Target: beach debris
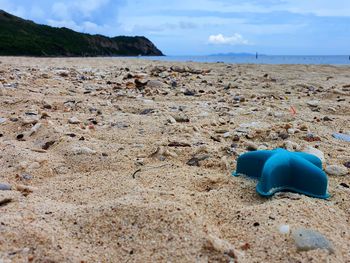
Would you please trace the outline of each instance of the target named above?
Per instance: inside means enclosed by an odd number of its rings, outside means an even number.
[[[0,207],[4,206],[10,203],[11,201],[12,203],[12,198],[4,198],[0,199]]]
[[[29,180],[33,179],[33,176],[32,175],[27,173],[25,173],[15,176],[21,180]]]
[[[330,175],[339,176],[343,176],[347,174],[348,174],[348,170],[345,166],[335,165],[327,165],[325,169],[325,172]]]
[[[207,241],[204,246],[204,248],[210,251],[215,251],[225,254],[233,259],[237,259],[237,254],[233,245],[228,242],[228,241],[221,239],[218,237],[214,235],[210,234],[208,237]]]
[[[199,155],[197,156],[196,156],[187,161],[187,163],[186,164],[190,166],[200,166],[200,163],[199,162],[207,159],[211,157],[208,155]]]
[[[325,160],[324,153],[322,151],[311,146],[308,146],[304,148],[302,152],[306,153],[311,154],[317,157],[323,162],[325,162]]]
[[[26,185],[16,185],[16,190],[20,192],[25,196],[26,196],[31,193],[37,190],[35,187],[33,187]]]
[[[48,141],[43,144],[41,148],[44,150],[48,150],[50,147],[56,143],[56,141],[52,140],[50,141]]]
[[[9,184],[4,183],[0,183],[0,191],[7,191],[12,190],[12,186]]]
[[[291,106],[290,109],[290,111],[292,115],[296,115],[297,113],[296,109],[294,108],[296,107]]]
[[[147,83],[147,87],[151,88],[152,89],[157,89],[157,88],[159,89],[164,87],[165,85],[166,87],[166,84],[160,81],[156,80],[149,80]]]
[[[318,107],[320,103],[320,101],[318,100],[310,100],[312,101],[307,101],[307,105],[311,107]]]
[[[28,136],[32,136],[34,134],[41,128],[42,124],[40,123],[36,123],[30,130],[28,133]]]
[[[211,139],[216,142],[221,142],[221,137],[218,135],[214,135],[210,136],[210,138]]]
[[[300,151],[301,148],[300,145],[294,142],[288,140],[284,142],[284,148],[289,151]]]
[[[334,138],[348,142],[350,142],[350,135],[341,133],[333,133],[332,135]]]
[[[308,142],[312,142],[321,141],[321,138],[320,137],[315,135],[312,133],[308,133],[304,138],[304,140]]]
[[[170,147],[191,147],[191,144],[190,144],[186,142],[172,141],[174,142],[171,142],[167,145]]]
[[[258,145],[253,142],[249,141],[245,143],[246,149],[249,151],[254,151],[258,150]]]
[[[285,235],[290,233],[290,226],[288,225],[280,225],[278,229],[279,231],[279,233],[284,234],[285,234]]]
[[[149,114],[154,113],[155,109],[149,108],[150,109],[145,109],[140,112],[139,114],[141,115],[145,115]]]
[[[343,164],[345,167],[350,168],[350,161],[346,161],[348,162],[344,162]]]
[[[167,118],[167,122],[171,124],[175,124],[177,122],[175,118],[171,116],[168,116]]]
[[[0,117],[0,124],[2,124],[6,122],[8,120],[6,118]]]
[[[190,120],[188,116],[185,114],[181,113],[179,114],[173,115],[173,118],[177,121],[175,122],[183,123],[190,122]]]
[[[247,243],[242,243],[244,244],[240,245],[240,249],[245,251],[246,250],[250,249],[251,247],[251,245],[250,244],[246,242]]]
[[[350,186],[347,184],[342,182],[341,184],[340,182],[340,186],[344,187],[345,188],[350,188]]]
[[[258,179],[258,183],[255,190],[262,196],[272,196],[274,193],[282,191],[291,191],[317,198],[325,199],[329,197],[327,190],[328,184],[328,180],[327,175],[323,172],[321,160],[315,156],[310,154],[299,152],[290,152],[284,149],[279,148],[274,150],[261,150],[242,154],[237,161],[237,169],[233,174],[234,176],[238,176],[242,174],[252,178]]]
[[[186,96],[195,96],[196,94],[196,92],[192,90],[186,89],[183,94]]]
[[[96,151],[91,149],[92,148],[86,147],[84,147],[76,146],[72,148],[72,153],[76,155],[85,155],[83,154],[89,155],[93,155],[97,153]]]
[[[149,80],[145,80],[135,79],[134,83],[135,83],[136,88],[140,89],[145,87],[147,85],[148,81]]]
[[[78,124],[82,122],[76,117],[74,116],[70,118],[69,117],[68,122],[70,124]]]
[[[223,137],[226,138],[230,137],[231,135],[232,134],[228,131],[224,133],[223,132]]]
[[[325,249],[329,251],[330,253],[334,253],[334,248],[332,244],[324,235],[317,231],[311,229],[299,228],[292,231],[292,237],[296,245],[298,251],[307,251],[317,249]]]

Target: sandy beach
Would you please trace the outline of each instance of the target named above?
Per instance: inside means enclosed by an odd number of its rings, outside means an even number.
[[[284,262],[350,262],[350,143],[332,137],[333,132],[350,134],[350,67],[301,65],[241,65],[218,63],[189,63],[148,61],[139,59],[105,58],[31,58],[0,57],[0,64],[0,187],[0,262]],[[280,193],[268,198],[261,197],[255,192],[256,181],[243,177],[234,177],[230,174],[235,170],[237,157],[248,150],[273,149],[279,147],[293,151],[305,151],[324,156],[323,166],[336,172],[328,175],[330,199],[323,200],[292,193]],[[312,229],[322,234],[333,246],[334,250],[320,249],[299,252],[291,233],[297,228]],[[281,233],[280,226],[289,226],[290,233]]]

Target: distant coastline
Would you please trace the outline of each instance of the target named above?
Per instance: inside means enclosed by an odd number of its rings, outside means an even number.
[[[349,55],[323,55],[319,56],[315,55],[273,55],[259,54],[258,58],[257,60],[255,54],[245,53],[250,55],[239,55],[232,53],[232,55],[224,54],[226,55],[217,55],[195,56],[175,56],[153,57],[141,57],[141,58],[149,60],[171,61],[178,62],[191,62],[214,63],[219,63],[246,64],[292,64],[325,65],[350,65]]]

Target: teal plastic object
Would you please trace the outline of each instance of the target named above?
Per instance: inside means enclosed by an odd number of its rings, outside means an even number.
[[[288,191],[295,192],[318,198],[325,199],[329,197],[327,190],[328,184],[328,178],[326,174],[322,169],[322,161],[317,157],[310,154],[299,152],[290,152],[284,149],[279,148],[274,150],[263,150],[244,153],[238,158],[237,165],[237,170],[233,174],[234,176],[238,176],[242,174],[259,180],[256,189],[259,194],[263,196],[270,196],[277,192],[284,191]]]

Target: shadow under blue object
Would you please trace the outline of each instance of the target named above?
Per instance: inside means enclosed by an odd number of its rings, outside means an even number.
[[[256,190],[261,196],[270,196],[277,192],[284,191],[290,191],[299,193],[318,198],[325,199],[329,197],[327,190],[328,184],[328,178],[326,174],[322,169],[322,161],[317,157],[310,154],[299,152],[290,152],[283,149],[279,148],[274,150],[264,150],[249,152],[240,155],[237,161],[237,169],[233,174],[234,176],[245,175],[249,177],[258,179]]]

